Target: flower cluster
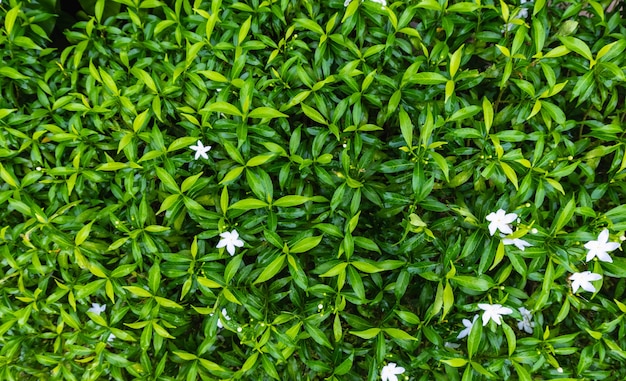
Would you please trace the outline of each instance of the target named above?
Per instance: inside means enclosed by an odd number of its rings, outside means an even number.
[[[593,240],[586,243],[584,246],[588,251],[586,257],[586,262],[588,262],[595,258],[602,262],[612,263],[614,261],[608,253],[615,250],[620,247],[620,244],[615,242],[609,242],[609,233],[608,229],[603,229],[599,235],[597,240]],[[591,292],[596,292],[597,290],[591,282],[602,280],[602,275],[588,271],[580,272],[574,273],[570,276],[572,291],[575,293],[581,288],[586,291]]]
[[[533,246],[530,243],[519,238],[506,238],[506,235],[514,233],[513,232],[511,225],[519,216],[515,213],[506,213],[504,209],[499,209],[495,212],[493,212],[486,216],[486,220],[490,222],[488,227],[491,237],[499,230],[500,231],[502,240],[504,245],[515,245],[520,250],[524,251],[526,247]]]

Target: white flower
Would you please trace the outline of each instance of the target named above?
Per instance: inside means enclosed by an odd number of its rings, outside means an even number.
[[[106,310],[106,305],[101,305],[97,303],[92,303],[92,307],[88,309],[87,313],[88,312],[91,312],[97,315],[99,315]]]
[[[602,276],[599,274],[593,273],[589,271],[583,271],[585,272],[580,272],[572,274],[569,279],[573,282],[571,284],[573,292],[576,293],[579,288],[581,288],[586,291],[591,292],[596,292],[595,287],[589,282],[596,281],[602,279]]]
[[[589,250],[587,254],[586,261],[588,262],[597,256],[600,261],[609,262],[613,262],[611,257],[607,253],[621,247],[619,243],[612,242],[608,242],[609,235],[609,231],[605,228],[599,235],[597,240],[587,242],[584,247]]]
[[[522,19],[526,19],[528,16],[528,8],[521,8],[515,17],[515,18]],[[520,6],[527,2],[529,0],[520,0]]]
[[[497,230],[505,234],[510,234],[513,232],[509,224],[516,220],[518,214],[512,213],[507,214],[502,208],[497,211],[491,213],[485,217],[490,222],[489,227],[490,235],[493,236]]]
[[[532,320],[532,316],[531,311],[530,311],[524,307],[520,307],[519,311],[522,316],[522,320],[518,320],[518,324],[517,325],[519,330],[522,330],[529,334],[532,334],[535,324]]]
[[[396,363],[389,363],[383,367],[381,373],[381,377],[382,381],[398,381],[398,377],[396,376],[405,372],[405,369],[402,367],[396,367]]]
[[[225,308],[222,308],[221,313],[225,320],[230,320],[232,319],[228,316],[227,311]],[[221,329],[223,328],[223,325],[221,321],[218,316],[217,325],[217,327]],[[209,316],[213,316],[212,312]]]
[[[534,246],[533,245],[526,241],[518,238],[512,239],[504,238],[503,240],[503,244],[506,245],[514,245],[519,249],[523,251],[525,250],[525,246],[526,247]]]
[[[190,146],[189,148],[194,151],[195,151],[195,155],[194,159],[197,160],[201,157],[205,158],[203,159],[208,159],[208,157],[207,152],[211,150],[211,146],[204,146],[202,142],[198,140],[196,145]]]
[[[348,6],[351,2],[353,0],[345,0],[344,3],[344,7],[348,7]]]
[[[107,342],[112,342],[115,338],[116,340],[116,336],[112,333],[110,333],[107,339]]]
[[[469,335],[473,326],[474,322],[475,323],[479,316],[477,313],[473,318],[472,322],[468,319],[463,319],[462,322],[465,328],[458,334],[457,339],[461,339]]]
[[[478,304],[479,308],[485,311],[482,316],[483,327],[487,324],[491,318],[496,324],[501,325],[501,315],[506,315],[510,314],[514,311],[508,307],[504,307],[499,304]]]
[[[382,4],[380,5],[384,8],[387,4],[386,5],[386,0],[370,0],[375,3]]]
[[[460,348],[460,344],[456,343],[446,342],[444,343],[444,347],[451,349],[456,349]]]
[[[219,248],[225,247],[231,256],[233,256],[235,252],[235,247],[243,247],[244,243],[240,238],[239,240],[239,234],[235,229],[230,232],[225,232],[220,234],[221,238],[216,247]]]

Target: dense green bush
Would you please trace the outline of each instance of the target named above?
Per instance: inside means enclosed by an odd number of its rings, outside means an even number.
[[[0,6],[0,256],[0,378],[4,380],[193,380],[200,379],[355,380],[587,379],[623,380],[626,376],[626,260],[620,250],[626,228],[625,26],[618,7],[605,1],[408,1],[213,0],[118,0],[120,12],[111,12],[104,0],[95,1],[94,15],[66,32],[70,46],[60,51],[50,38],[54,9],[45,12],[37,1],[4,0]]]

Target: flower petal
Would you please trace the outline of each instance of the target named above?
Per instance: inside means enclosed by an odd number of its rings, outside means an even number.
[[[231,243],[230,242],[227,246],[227,250],[230,255],[233,256],[235,253],[235,246]]]
[[[510,214],[506,214],[503,219],[503,222],[507,223],[511,223],[515,221],[517,219],[518,215],[514,213],[508,213]]]
[[[595,273],[590,273],[590,271],[586,278],[590,281],[596,281],[602,279],[602,275]]]
[[[597,254],[598,259],[601,261],[605,262],[612,263],[613,261],[611,257],[607,252],[603,251]]]
[[[619,243],[613,242],[609,242],[604,245],[604,249],[608,252],[613,251],[620,247],[622,245]]]
[[[604,229],[599,235],[597,241],[601,243],[608,243],[609,233],[608,229]]]
[[[595,292],[596,290],[594,286],[589,282],[583,282],[579,285],[586,291],[591,292]]]
[[[497,311],[498,314],[503,315],[508,315],[514,312],[513,311],[511,308],[505,307],[500,307]]]

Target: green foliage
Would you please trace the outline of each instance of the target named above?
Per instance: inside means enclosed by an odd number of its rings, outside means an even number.
[[[376,380],[385,364],[395,362],[414,380],[521,379],[624,379],[626,375],[626,260],[619,249],[626,229],[625,30],[623,17],[609,2],[391,1],[385,6],[372,1],[114,0],[89,2],[94,14],[65,33],[72,45],[60,51],[51,47],[54,10],[41,11],[43,2],[4,0],[0,5],[0,376],[4,380],[194,379]],[[586,271],[602,276],[581,288],[570,276]],[[611,263],[585,254],[593,247],[610,252]],[[491,321],[485,306],[502,305]]]

